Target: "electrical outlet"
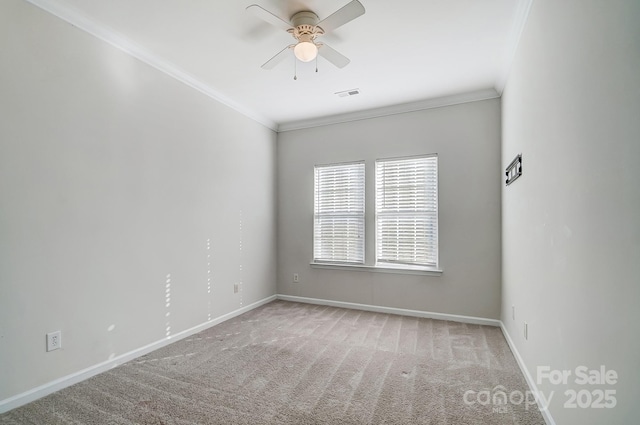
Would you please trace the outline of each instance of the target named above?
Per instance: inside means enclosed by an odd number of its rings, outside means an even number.
[[[46,350],[47,352],[59,349],[61,348],[61,331],[54,331],[56,332],[48,333],[46,336],[46,342],[47,342],[46,346]]]
[[[239,291],[239,285],[238,283],[234,283],[234,293],[238,293]]]
[[[293,283],[298,283],[300,282],[299,275],[298,273],[294,273],[293,276]]]
[[[528,340],[528,323],[526,322],[524,322],[524,336],[525,340]]]

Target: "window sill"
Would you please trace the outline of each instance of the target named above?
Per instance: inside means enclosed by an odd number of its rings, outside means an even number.
[[[355,264],[319,263],[315,262],[310,262],[311,268],[339,270],[347,270],[384,273],[416,275],[439,276],[443,275],[443,271],[439,269],[413,268],[405,267],[375,266]]]

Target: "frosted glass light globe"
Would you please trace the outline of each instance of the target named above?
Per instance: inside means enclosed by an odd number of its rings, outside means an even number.
[[[304,41],[298,43],[294,48],[294,54],[300,61],[305,62],[309,62],[315,59],[318,53],[318,49],[316,45],[311,42]]]

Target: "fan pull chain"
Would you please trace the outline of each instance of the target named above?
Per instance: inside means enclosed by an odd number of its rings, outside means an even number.
[[[315,62],[316,67],[315,72],[318,73],[318,55],[316,55]]]
[[[297,61],[294,57],[294,80],[297,80]]]

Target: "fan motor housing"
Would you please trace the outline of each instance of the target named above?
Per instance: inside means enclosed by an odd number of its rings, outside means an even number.
[[[291,23],[295,26],[287,31],[299,42],[309,42],[313,43],[317,36],[324,34],[323,29],[317,26],[318,18],[315,13],[306,11],[296,13],[291,19]]]
[[[293,27],[297,27],[303,25],[315,26],[319,21],[318,16],[314,13],[310,11],[303,11],[297,13],[292,16],[290,20]]]

